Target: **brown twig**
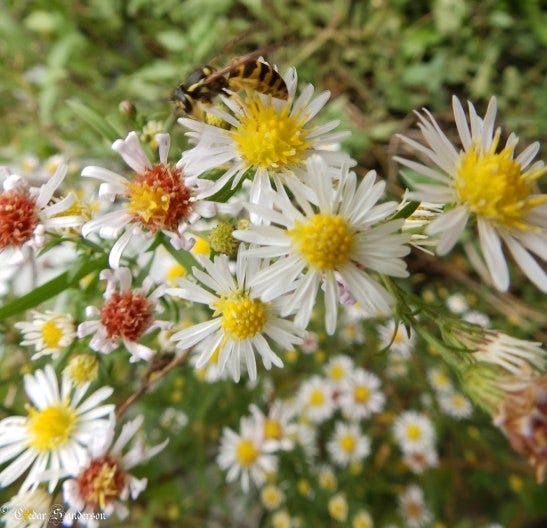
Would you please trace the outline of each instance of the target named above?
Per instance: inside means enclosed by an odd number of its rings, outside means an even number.
[[[138,389],[127,398],[123,404],[119,406],[116,412],[116,418],[119,419],[131,405],[141,397],[149,388],[177,366],[183,363],[187,356],[189,351],[186,351],[174,357],[169,363],[159,370],[155,369],[152,367],[147,370],[141,381]]]

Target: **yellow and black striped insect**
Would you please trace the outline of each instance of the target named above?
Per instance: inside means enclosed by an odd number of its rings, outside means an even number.
[[[237,58],[225,67],[217,70],[211,66],[207,65],[192,72],[184,82],[175,88],[170,99],[175,102],[176,106],[188,114],[193,114],[199,116],[198,104],[210,105],[216,96],[223,94],[229,96],[234,92],[238,92],[243,90],[254,91],[277,98],[286,100],[288,96],[287,86],[279,73],[270,65],[258,60],[264,50],[258,50]]]

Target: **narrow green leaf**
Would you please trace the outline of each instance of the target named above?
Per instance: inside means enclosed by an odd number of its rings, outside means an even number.
[[[87,260],[81,263],[80,267],[74,272],[71,270],[63,273],[25,295],[1,307],[0,308],[0,321],[34,307],[68,289],[74,287],[78,287],[79,280],[94,271],[98,271],[107,267],[107,256],[104,255],[93,260]]]
[[[416,201],[411,201],[413,202],[410,202],[406,205],[391,218],[392,219],[405,218],[405,219],[409,217],[416,211],[420,204],[420,203]]]
[[[110,143],[112,143],[123,135],[114,128],[104,117],[80,102],[73,100],[69,100],[67,103],[70,109],[79,117],[93,128]]]
[[[160,236],[161,242],[164,247],[177,262],[183,266],[188,273],[192,272],[191,271],[192,267],[197,267],[201,269],[201,267],[198,262],[189,251],[182,250],[178,250],[173,247],[169,239],[163,232]]]

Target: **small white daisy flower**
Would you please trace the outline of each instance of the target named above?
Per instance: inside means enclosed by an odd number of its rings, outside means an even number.
[[[48,522],[52,516],[51,503],[53,497],[42,488],[37,488],[30,492],[20,493],[15,496],[7,503],[0,507],[0,511],[5,528],[46,528]]]
[[[352,374],[340,387],[340,393],[338,397],[338,403],[342,411],[343,415],[349,419],[357,421],[367,418],[376,413],[381,412],[385,404],[385,395],[380,391],[381,384],[380,379],[374,374],[358,367]]]
[[[266,416],[255,404],[250,406],[251,413],[258,426],[262,426],[264,431],[264,440],[267,441],[278,450],[291,450],[294,446],[294,435],[296,428],[296,424],[293,420],[295,413],[293,407],[288,405],[282,400],[276,400],[271,405]]]
[[[314,423],[319,423],[324,421],[331,417],[335,410],[336,406],[333,396],[334,392],[334,388],[331,382],[324,378],[317,376],[313,376],[300,385],[297,395],[297,401],[301,414]]]
[[[453,390],[453,385],[450,379],[446,373],[443,369],[434,367],[435,368],[430,368],[427,372],[427,377],[429,382],[434,390],[439,393],[451,393]]]
[[[285,496],[282,490],[277,485],[273,484],[268,484],[262,488],[260,496],[261,496],[261,501],[265,508],[270,511],[275,510],[284,502]]]
[[[10,175],[4,180],[0,194],[0,254],[6,253],[9,258],[8,262],[15,264],[21,263],[26,259],[22,249],[28,245],[36,250],[41,248],[45,243],[47,230],[59,230],[79,227],[83,219],[77,215],[66,214],[75,202],[75,196],[71,194],[60,200],[54,199],[54,194],[66,176],[67,166],[63,163],[48,181],[38,188],[30,186],[25,179],[17,175]]]
[[[432,446],[428,446],[422,451],[415,451],[404,454],[403,459],[404,464],[415,474],[422,474],[426,469],[438,466],[438,455],[435,448]]]
[[[309,354],[316,352],[318,348],[319,344],[319,339],[317,333],[310,331],[306,331],[304,334],[302,343],[301,348],[304,353]]]
[[[354,368],[354,363],[351,357],[344,355],[338,355],[331,358],[325,365],[323,369],[326,376],[332,383],[336,390],[347,380],[350,378]]]
[[[353,516],[352,521],[351,528],[374,528],[374,524],[373,519],[371,515],[368,511],[364,510],[360,510]]]
[[[349,509],[347,500],[344,493],[340,492],[330,498],[327,505],[328,510],[331,517],[337,521],[341,523],[345,522],[347,519]]]
[[[468,310],[469,306],[463,294],[459,293],[451,295],[446,299],[446,304],[450,311],[456,314],[462,314]]]
[[[82,229],[83,236],[87,237],[92,233],[98,231],[101,237],[110,239],[118,238],[110,251],[109,264],[113,269],[119,267],[121,255],[133,237],[149,237],[159,231],[165,233],[171,240],[172,245],[178,249],[190,249],[194,243],[193,239],[185,234],[188,227],[202,217],[211,217],[217,211],[213,203],[201,200],[204,191],[210,183],[194,177],[186,177],[180,168],[171,165],[168,161],[170,138],[168,134],[156,134],[159,151],[159,163],[154,164],[149,161],[135,132],[130,132],[126,138],[116,140],[111,147],[120,154],[129,167],[135,171],[134,176],[130,179],[104,168],[93,166],[84,167],[82,176],[95,178],[103,181],[99,189],[99,197],[110,202],[122,197],[121,207],[98,217],[86,223]],[[121,230],[125,232],[117,238]]]
[[[321,282],[325,291],[325,321],[327,333],[333,334],[336,327],[339,298],[339,278],[344,282],[351,294],[360,305],[374,313],[389,313],[392,299],[387,290],[370,276],[370,271],[398,277],[409,276],[402,258],[409,253],[408,236],[398,232],[403,220],[391,220],[375,227],[373,225],[386,219],[397,208],[394,202],[375,205],[385,190],[385,182],[375,182],[375,173],[370,171],[358,186],[356,175],[345,168],[341,171],[338,183],[333,192],[333,181],[323,160],[315,155],[307,161],[306,186],[289,184],[297,197],[299,206],[295,206],[283,189],[272,195],[278,211],[250,203],[249,209],[269,223],[279,225],[252,225],[248,229],[235,231],[234,237],[263,247],[249,249],[246,253],[249,257],[280,258],[262,271],[253,282],[265,301],[282,293],[289,293],[283,313],[297,312],[295,322],[304,328],[308,325]]]
[[[431,512],[427,507],[425,503],[422,489],[416,485],[410,485],[398,496],[399,512],[404,520],[408,528],[421,528],[430,524],[433,519],[433,516]]]
[[[413,411],[405,411],[398,416],[393,425],[393,432],[401,450],[403,453],[422,452],[429,447],[434,445],[435,441],[435,430],[432,421],[424,414]]]
[[[242,417],[240,423],[240,434],[236,433],[232,429],[224,427],[217,462],[222,469],[228,471],[226,478],[227,482],[239,480],[244,493],[249,491],[251,482],[260,487],[265,481],[267,475],[276,471],[277,467],[277,457],[271,453],[272,445],[265,442],[263,428],[249,417]]]
[[[359,425],[355,423],[349,424],[342,422],[337,422],[335,426],[335,430],[331,439],[327,444],[327,449],[333,462],[341,467],[345,467],[354,462],[360,462],[370,454],[370,440],[361,431]]]
[[[497,153],[501,130],[494,127],[497,107],[496,98],[492,96],[484,119],[478,116],[473,105],[469,102],[469,123],[460,101],[453,96],[453,112],[463,150],[458,151],[450,142],[433,117],[426,109],[423,114],[418,113],[419,127],[427,145],[423,145],[411,139],[403,137],[401,139],[432,162],[435,168],[403,158],[395,158],[402,164],[431,179],[431,183],[415,183],[415,191],[408,198],[446,204],[445,211],[428,226],[427,233],[440,236],[436,251],[440,255],[446,255],[458,241],[470,218],[476,219],[481,250],[495,287],[503,291],[508,289],[510,280],[508,267],[502,248],[502,241],[506,245],[519,267],[538,288],[547,293],[547,274],[533,255],[547,262],[547,194],[539,194],[535,187],[536,182],[547,170],[541,161],[531,163],[539,150],[539,143],[532,144],[515,158],[514,153],[518,140],[515,134],[510,134],[504,147]]]
[[[33,312],[32,317],[32,321],[15,323],[14,327],[22,332],[24,339],[19,343],[24,346],[34,346],[36,353],[30,358],[34,360],[46,355],[51,355],[53,359],[57,358],[61,352],[72,344],[76,335],[72,316],[68,314],[60,314],[49,311],[44,312],[46,313]]]
[[[312,100],[314,88],[309,84],[295,100],[296,82],[296,72],[292,67],[285,77],[289,95],[287,102],[256,93],[243,100],[239,97],[223,99],[231,114],[215,108],[209,109],[230,125],[229,129],[186,118],[179,119],[180,123],[191,131],[187,134],[195,146],[183,153],[181,162],[188,174],[197,175],[229,163],[229,169],[221,176],[210,190],[211,194],[219,190],[232,180],[232,187],[236,186],[249,168],[256,171],[250,189],[250,202],[263,204],[265,192],[271,188],[270,177],[274,178],[278,186],[287,179],[302,171],[308,158],[315,153],[320,153],[330,166],[338,166],[349,157],[344,153],[332,151],[329,147],[347,136],[348,132],[330,132],[340,124],[337,119],[322,125],[313,125],[312,121],[328,100],[330,94],[327,90]]]
[[[0,474],[0,486],[5,487],[20,477],[26,470],[31,468],[21,486],[21,492],[36,489],[45,471],[72,471],[85,457],[85,450],[93,438],[93,430],[106,422],[104,417],[113,411],[114,405],[98,405],[112,394],[113,388],[103,387],[84,400],[83,398],[89,387],[89,383],[75,389],[67,376],[63,376],[60,389],[55,372],[48,364],[44,369],[24,376],[25,391],[32,404],[28,408],[28,416],[14,416],[6,418],[0,422],[0,462],[12,461]],[[50,480],[48,489],[50,493],[54,490],[59,476],[54,475]]]
[[[63,483],[63,498],[68,507],[62,524],[71,526],[75,520],[89,528],[99,528],[98,518],[100,513],[109,518],[114,512],[121,521],[130,514],[125,504],[128,499],[135,500],[147,485],[147,478],[139,479],[128,472],[132,468],[149,460],[165,448],[168,441],[146,449],[138,438],[124,455],[123,451],[141,427],[144,417],[140,415],[124,425],[116,441],[114,442],[115,423],[113,418],[105,428],[95,430],[94,441],[90,443],[86,457],[76,472],[71,472],[72,477]]]
[[[380,346],[383,348],[390,346],[390,351],[405,359],[409,358],[413,349],[415,341],[415,334],[411,329],[407,329],[404,324],[400,323],[396,324],[394,320],[390,320],[383,325],[379,325],[377,329],[379,334],[380,342]]]
[[[79,338],[93,334],[89,345],[92,349],[107,355],[120,346],[120,341],[131,354],[130,361],[149,360],[155,355],[155,351],[149,347],[138,342],[141,337],[148,334],[157,328],[166,329],[171,326],[171,322],[154,319],[154,313],[162,310],[159,300],[166,288],[162,286],[152,289],[154,285],[150,278],[145,278],[141,288],[135,289],[131,288],[132,277],[129,268],[121,268],[113,270],[103,270],[100,274],[100,278],[107,281],[104,297],[105,301],[101,308],[94,306],[87,307],[86,312],[87,317],[100,317],[96,319],[83,322],[78,326],[77,333]]]
[[[469,399],[459,392],[453,392],[449,393],[442,393],[438,395],[438,400],[439,406],[442,412],[447,415],[458,420],[469,418],[471,416],[473,409],[472,405]]]
[[[257,376],[255,353],[259,354],[266,369],[270,369],[273,364],[279,367],[283,366],[281,359],[273,351],[266,337],[275,342],[285,350],[294,350],[294,345],[302,342],[302,332],[290,321],[279,316],[280,312],[279,303],[273,298],[268,302],[263,302],[250,284],[260,269],[258,261],[254,259],[244,259],[240,251],[237,258],[235,276],[230,271],[230,260],[224,255],[216,256],[213,262],[206,259],[201,259],[205,272],[193,267],[193,274],[204,286],[184,279],[179,282],[181,287],[168,289],[166,293],[198,303],[207,304],[213,311],[211,319],[175,333],[172,338],[180,349],[185,350],[198,344],[202,353],[196,367],[200,368],[206,364],[218,350],[218,360],[221,371],[227,366],[236,382],[240,377],[241,361],[245,364],[251,380],[255,380]]]

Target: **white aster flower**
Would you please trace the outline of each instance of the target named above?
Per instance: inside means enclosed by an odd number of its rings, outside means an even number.
[[[264,440],[267,441],[278,450],[291,450],[294,445],[294,436],[296,429],[296,424],[293,420],[295,415],[295,409],[282,400],[276,400],[271,405],[266,416],[255,404],[250,406],[251,413],[258,427],[263,427],[264,433]]]
[[[261,501],[265,508],[270,511],[275,510],[284,502],[285,496],[283,492],[277,485],[273,484],[268,484],[262,488],[261,493]]]
[[[415,451],[404,454],[403,459],[404,464],[415,474],[422,474],[426,469],[438,466],[438,455],[435,448],[432,446],[428,446],[422,451]]]
[[[428,226],[427,233],[440,236],[436,253],[444,256],[455,246],[471,217],[476,219],[481,250],[494,285],[503,292],[508,289],[510,280],[508,267],[502,248],[502,241],[506,245],[519,267],[538,288],[547,293],[547,274],[533,255],[547,261],[547,194],[539,194],[534,184],[546,171],[542,161],[531,163],[539,150],[539,143],[533,143],[515,158],[514,152],[518,139],[514,134],[510,134],[504,147],[497,153],[501,130],[494,128],[497,107],[496,98],[492,96],[484,120],[478,116],[473,105],[469,102],[469,124],[460,100],[453,96],[453,112],[463,150],[458,151],[450,142],[433,117],[426,109],[423,114],[418,113],[420,128],[427,146],[402,136],[404,141],[431,161],[435,168],[403,158],[396,158],[400,163],[429,178],[432,183],[415,183],[415,190],[408,198],[446,204],[445,211]]]
[[[25,259],[23,248],[29,246],[37,250],[45,244],[47,230],[59,230],[81,226],[82,220],[80,216],[67,214],[76,200],[73,193],[60,200],[54,198],[54,194],[64,179],[67,172],[67,166],[62,164],[48,181],[39,187],[31,187],[25,179],[17,175],[8,175],[4,181],[0,193],[0,255],[4,253],[8,254],[8,262],[14,264],[22,263]]]
[[[352,520],[351,528],[374,528],[374,524],[373,519],[371,515],[368,511],[364,510],[360,510],[360,511],[356,513]]]
[[[345,522],[347,519],[349,509],[347,500],[345,494],[340,492],[330,498],[327,506],[330,516],[337,521],[341,523]]]
[[[380,344],[383,348],[390,346],[390,351],[404,359],[408,359],[410,356],[414,346],[415,340],[415,334],[411,328],[407,328],[404,324],[399,322],[396,326],[395,320],[388,320],[384,325],[379,325],[377,329],[379,334]]]
[[[103,270],[100,274],[100,278],[107,281],[107,285],[104,296],[105,301],[101,308],[94,306],[87,307],[86,312],[87,317],[99,317],[82,323],[78,326],[77,333],[79,338],[93,334],[89,345],[92,349],[107,355],[120,346],[120,341],[131,354],[130,361],[149,360],[155,355],[155,351],[149,347],[138,342],[141,337],[148,334],[157,328],[166,329],[171,326],[171,322],[154,319],[154,314],[162,309],[159,300],[165,290],[165,286],[159,286],[153,290],[154,285],[150,278],[145,278],[141,288],[131,289],[132,278],[129,268],[121,268],[113,270]]]
[[[393,431],[400,448],[403,453],[423,452],[426,449],[435,444],[435,430],[432,422],[426,415],[413,411],[405,411],[398,416],[393,425]]]
[[[109,264],[112,268],[118,268],[123,251],[134,237],[149,237],[159,231],[165,233],[171,240],[172,245],[178,249],[190,249],[195,241],[185,235],[187,228],[201,217],[211,217],[217,211],[213,203],[201,200],[204,191],[210,183],[194,177],[185,176],[180,168],[171,165],[168,161],[170,138],[168,134],[157,134],[156,138],[159,148],[159,163],[154,164],[149,161],[135,132],[130,132],[126,138],[117,140],[112,145],[113,150],[119,153],[127,164],[135,173],[131,179],[101,167],[89,166],[83,169],[82,176],[95,178],[103,181],[99,190],[99,197],[110,202],[122,197],[121,207],[98,217],[86,223],[82,229],[82,234],[86,237],[97,230],[101,237],[109,239],[118,238],[110,251]],[[125,232],[117,238],[121,230]]]
[[[46,313],[33,312],[31,322],[17,322],[14,326],[23,333],[24,339],[19,343],[24,346],[34,346],[36,352],[30,359],[37,359],[45,355],[51,355],[53,359],[57,358],[61,352],[72,344],[76,335],[73,319],[70,314],[60,314],[49,311],[44,312]]]
[[[468,310],[469,306],[463,294],[457,293],[449,296],[446,300],[446,304],[450,311],[456,314],[462,314]]]
[[[113,388],[103,387],[84,400],[83,399],[89,387],[89,383],[75,389],[67,376],[63,376],[60,389],[55,372],[51,366],[47,365],[44,370],[38,370],[34,373],[25,375],[24,380],[25,391],[32,404],[28,409],[28,416],[14,416],[6,418],[0,422],[0,463],[11,462],[0,474],[0,486],[7,486],[20,477],[27,469],[31,468],[21,486],[21,492],[35,489],[47,469],[53,472],[48,489],[51,494],[59,480],[55,472],[72,471],[85,458],[85,449],[93,438],[93,430],[105,422],[104,417],[113,411],[114,405],[98,405],[112,394]]]
[[[201,368],[218,352],[218,362],[222,371],[227,366],[236,382],[240,377],[241,361],[245,364],[251,380],[255,380],[257,375],[255,353],[259,354],[266,369],[270,369],[273,364],[279,367],[283,366],[281,359],[273,351],[266,337],[275,342],[285,350],[294,350],[294,345],[302,342],[302,332],[291,321],[281,318],[279,303],[273,298],[267,303],[261,301],[254,288],[250,285],[260,268],[256,260],[243,258],[240,250],[237,258],[235,276],[230,271],[230,260],[224,255],[216,256],[213,262],[206,259],[201,259],[205,272],[193,267],[193,274],[204,286],[186,280],[180,280],[180,288],[173,288],[166,290],[169,294],[198,303],[207,304],[213,311],[211,319],[175,333],[172,338],[180,349],[185,350],[198,344],[202,353],[196,368]]]
[[[306,186],[289,184],[299,202],[297,208],[282,188],[272,196],[278,211],[251,203],[249,210],[273,225],[252,225],[248,229],[235,231],[234,237],[264,247],[248,249],[248,256],[265,258],[280,257],[277,261],[262,271],[252,283],[265,301],[282,293],[289,293],[283,313],[297,312],[295,322],[305,328],[309,322],[313,308],[317,300],[317,292],[322,282],[325,292],[325,320],[327,333],[333,334],[336,327],[339,298],[339,279],[343,281],[350,293],[360,305],[374,313],[388,313],[392,299],[387,290],[370,276],[370,271],[398,277],[409,276],[403,258],[409,251],[408,236],[398,233],[403,220],[393,220],[374,227],[376,223],[383,221],[397,208],[394,202],[375,205],[384,192],[385,182],[374,183],[376,174],[370,171],[358,186],[356,175],[345,168],[340,172],[338,183],[335,187],[324,160],[314,155],[307,163]]]
[[[313,376],[300,385],[297,396],[298,407],[302,415],[314,423],[319,423],[326,420],[331,417],[335,410],[336,406],[334,399],[334,387],[329,380],[318,376]]]
[[[330,146],[347,136],[348,132],[330,132],[340,124],[337,119],[322,125],[312,124],[312,121],[328,100],[331,92],[325,91],[312,100],[314,88],[309,84],[295,100],[297,78],[295,69],[291,68],[285,76],[289,96],[286,102],[256,92],[243,101],[241,97],[222,98],[231,114],[213,107],[209,110],[230,125],[229,129],[186,118],[179,119],[180,123],[191,131],[187,134],[195,146],[183,153],[181,162],[188,174],[197,175],[229,163],[229,167],[210,190],[211,195],[232,180],[232,188],[237,185],[248,169],[256,170],[250,189],[250,199],[252,203],[264,203],[265,191],[271,189],[270,177],[274,178],[278,186],[287,179],[299,174],[303,169],[308,158],[315,153],[320,153],[330,166],[338,166],[348,158],[346,154],[330,150]]]
[[[335,388],[339,388],[346,380],[350,378],[355,367],[352,358],[346,355],[338,355],[329,359],[329,361],[325,364],[324,369],[325,376],[330,380]]]
[[[354,462],[360,462],[370,454],[370,440],[361,431],[359,425],[355,423],[349,424],[342,422],[337,422],[335,426],[335,430],[331,439],[327,444],[327,448],[331,458],[334,463],[341,467],[345,467]]]
[[[251,418],[243,417],[240,422],[240,434],[236,433],[232,429],[224,427],[217,462],[222,469],[228,471],[226,479],[229,483],[239,479],[243,491],[248,492],[251,480],[255,485],[260,486],[265,482],[267,475],[276,471],[277,467],[277,458],[270,452],[276,448],[264,440],[263,427],[256,423]]]
[[[442,412],[447,415],[458,420],[468,418],[471,416],[473,409],[472,405],[469,399],[459,392],[453,392],[449,393],[442,393],[438,395],[438,400],[439,406]]]
[[[94,439],[90,444],[85,458],[76,472],[71,472],[72,477],[63,483],[63,498],[68,508],[63,521],[63,525],[72,525],[75,520],[80,524],[89,528],[98,528],[99,524],[98,519],[108,517],[115,513],[121,521],[130,513],[124,503],[129,499],[135,500],[146,487],[147,478],[139,479],[128,472],[132,468],[149,460],[166,447],[167,441],[146,449],[138,438],[124,455],[123,451],[143,424],[143,415],[138,416],[124,425],[116,441],[114,442],[115,423],[113,419],[101,429],[96,429]]]
[[[37,488],[32,491],[18,494],[12,498],[9,502],[0,507],[0,511],[5,528],[44,528],[48,525],[48,521],[52,518],[54,513],[50,507],[52,499],[51,495],[41,488]]]
[[[361,420],[379,412],[383,409],[385,402],[385,395],[380,391],[381,384],[380,379],[374,374],[358,367],[352,374],[340,387],[340,393],[338,397],[338,403],[344,416],[352,420]]]
[[[408,528],[421,528],[430,524],[433,519],[433,516],[431,512],[427,507],[425,503],[422,489],[416,485],[410,485],[398,496],[399,512],[404,520]]]
[[[435,368],[430,368],[427,372],[427,377],[429,382],[435,391],[441,393],[451,393],[453,390],[453,385],[450,379],[446,373],[443,369],[434,367]]]

